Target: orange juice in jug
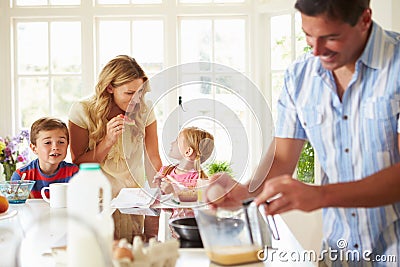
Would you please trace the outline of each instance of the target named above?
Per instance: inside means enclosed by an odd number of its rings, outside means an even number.
[[[239,245],[237,246],[228,246],[212,247],[212,250],[207,250],[206,252],[211,261],[221,265],[234,265],[248,263],[261,261],[258,257],[258,252],[261,248],[255,245]]]

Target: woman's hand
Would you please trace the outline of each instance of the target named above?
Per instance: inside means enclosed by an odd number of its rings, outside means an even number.
[[[114,117],[107,123],[105,140],[110,146],[114,145],[117,141],[120,135],[121,135],[124,128],[124,115],[122,114],[120,114]]]

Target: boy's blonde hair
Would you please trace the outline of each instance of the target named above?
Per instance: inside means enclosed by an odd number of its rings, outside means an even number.
[[[201,168],[201,164],[208,159],[211,155],[213,151],[214,147],[214,139],[213,135],[206,131],[197,127],[188,127],[183,129],[180,133],[184,138],[186,145],[192,148],[196,156],[194,162],[194,167],[198,172],[200,178],[208,178]]]
[[[39,134],[42,131],[48,131],[52,130],[59,129],[63,130],[65,134],[67,139],[67,143],[69,143],[69,132],[66,123],[59,119],[51,117],[44,117],[37,120],[31,125],[30,136],[30,142],[34,145],[36,146],[36,142]]]

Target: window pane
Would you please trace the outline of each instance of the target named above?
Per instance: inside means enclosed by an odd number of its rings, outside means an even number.
[[[17,56],[18,74],[33,74],[48,73],[48,24],[45,22],[31,22],[29,23],[17,23]]]
[[[47,78],[19,78],[19,93],[18,102],[19,108],[21,112],[21,120],[23,128],[30,128],[30,126],[34,121],[43,116],[47,116],[50,114],[49,107],[49,84]],[[25,100],[29,99],[29,101]]]
[[[246,0],[214,0],[215,3],[242,3]]]
[[[101,66],[105,65],[111,59],[118,55],[125,54],[130,55],[130,21],[99,21],[99,57]]]
[[[82,0],[50,0],[50,4],[53,5],[80,5],[81,1]]]
[[[164,35],[163,22],[158,20],[159,21],[147,21],[133,21],[133,32],[132,36],[133,50],[132,55],[141,65],[147,74],[148,75],[161,71],[163,69],[164,53]]]
[[[298,11],[295,15],[295,27],[296,47],[296,57],[297,57],[303,54],[307,51],[308,51],[308,47],[306,42],[305,35],[302,29],[301,17],[299,12]]]
[[[241,71],[245,71],[245,38],[246,40],[245,31],[245,21],[241,19],[236,19],[234,20],[216,20],[214,25],[215,31],[215,62],[226,65]]]
[[[19,6],[31,6],[44,5],[48,5],[47,0],[16,0],[16,5]]]
[[[212,41],[211,20],[181,20],[181,63],[184,63],[198,61],[212,61],[211,54]]]
[[[39,6],[58,5],[63,5],[67,6],[72,5],[80,5],[81,1],[79,0],[49,0],[49,2],[48,4],[48,0],[16,0],[16,5],[19,6]]]
[[[52,22],[51,25],[51,61],[52,71],[55,73],[81,73],[81,28],[79,22]]]
[[[212,3],[212,0],[179,0],[180,3]]]
[[[275,70],[279,70],[284,69],[289,65],[292,60],[290,50],[291,52],[291,15],[289,14],[287,15],[275,16],[271,18],[271,68]]]
[[[272,73],[272,114],[275,122],[277,118],[277,102],[279,98],[282,89],[284,78],[284,73],[282,72]]]
[[[53,79],[53,99],[52,103],[53,115],[67,121],[68,114],[70,107],[72,103],[86,96],[83,94],[81,80],[79,77],[57,77]]]
[[[131,0],[133,4],[153,4],[162,3],[162,0]]]
[[[97,4],[109,5],[109,4],[113,5],[122,4],[128,4],[131,2],[128,0],[97,0]]]
[[[127,4],[157,4],[162,3],[162,0],[97,0],[97,4],[104,5],[110,5]]]
[[[180,3],[189,3],[187,4],[196,3],[213,3],[211,2],[218,3],[242,3],[246,1],[244,0],[179,0]]]

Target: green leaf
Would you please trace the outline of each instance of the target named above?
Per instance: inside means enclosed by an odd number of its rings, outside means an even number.
[[[297,167],[297,177],[300,181],[308,183],[314,183],[314,150],[310,143],[307,141],[304,146],[299,159]]]
[[[207,173],[210,177],[211,176],[216,173],[223,172],[227,173],[232,176],[233,176],[233,171],[229,162],[225,161],[214,161],[206,166],[207,170],[208,170]]]

